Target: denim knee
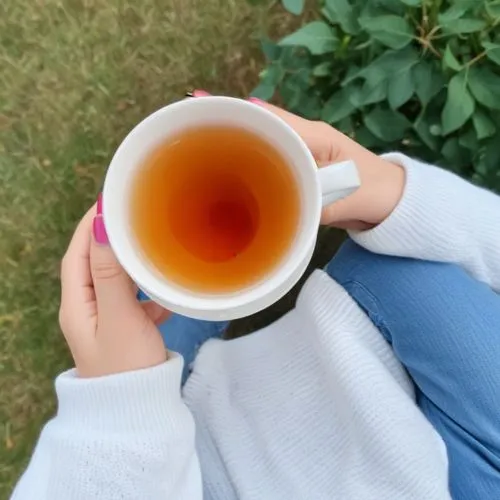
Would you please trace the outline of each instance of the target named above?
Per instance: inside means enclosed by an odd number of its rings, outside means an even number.
[[[417,314],[424,314],[427,310],[435,308],[436,301],[441,302],[446,291],[456,283],[466,281],[474,281],[457,265],[375,254],[359,246],[351,240],[347,240],[327,266],[326,270],[328,274],[346,289],[377,327],[387,341],[392,342],[391,323],[395,316],[399,322],[409,320]],[[412,308],[408,309],[410,303]]]
[[[453,497],[470,500],[496,498],[500,489],[500,418],[498,410],[500,395],[500,297],[485,284],[476,280],[457,265],[423,261],[373,254],[348,240],[327,267],[328,274],[344,287],[393,347],[394,353],[407,369],[416,385],[418,406],[445,440],[450,460],[450,486]]]

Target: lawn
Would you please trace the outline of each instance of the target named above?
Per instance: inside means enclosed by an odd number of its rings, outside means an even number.
[[[0,299],[0,498],[7,498],[15,481],[26,464],[41,427],[54,411],[53,379],[57,373],[71,366],[71,361],[57,324],[59,296],[59,263],[75,224],[99,191],[105,169],[116,147],[129,129],[143,117],[166,103],[179,99],[189,88],[204,88],[213,92],[245,96],[255,84],[262,62],[258,46],[258,35],[274,24],[285,30],[288,20],[276,6],[251,7],[242,0],[3,0],[0,4],[0,279],[2,285]],[[275,310],[232,327],[234,336],[271,319],[292,303],[290,296]],[[324,257],[331,251],[327,245]]]

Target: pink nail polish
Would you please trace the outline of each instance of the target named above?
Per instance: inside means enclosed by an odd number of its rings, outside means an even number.
[[[102,215],[96,215],[93,220],[93,232],[95,241],[100,245],[108,245],[109,242]]]
[[[261,106],[265,104],[265,101],[262,100],[258,98],[254,97],[249,97],[248,100],[250,102],[256,105],[257,105]]]
[[[206,91],[200,89],[196,89],[192,91],[192,96],[197,98],[202,97],[210,96],[211,94]]]
[[[102,215],[102,193],[99,193],[98,197],[97,198],[97,203],[96,214],[98,215]]]

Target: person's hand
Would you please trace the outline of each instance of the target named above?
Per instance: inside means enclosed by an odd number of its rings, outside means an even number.
[[[321,223],[345,229],[362,230],[371,228],[385,220],[397,205],[402,195],[405,182],[405,174],[403,168],[382,159],[324,122],[307,120],[255,98],[249,98],[250,102],[265,108],[277,115],[290,125],[302,138],[309,148],[320,167],[329,164],[352,159],[357,164],[361,182],[361,186],[355,193],[324,208]],[[197,90],[192,93],[192,97],[202,97],[210,94],[204,91]]]
[[[163,363],[168,357],[160,334],[156,326],[165,320],[170,313],[151,301],[141,303],[136,300],[137,288],[116,260],[108,242],[101,211],[100,199],[87,213],[78,225],[68,249],[63,259],[61,269],[61,286],[62,290],[59,317],[60,325],[74,359],[78,375],[82,377],[95,377],[150,367]]]
[[[250,98],[250,101],[271,111],[288,123],[302,138],[309,148],[320,167],[329,164],[352,159],[357,165],[361,182],[361,186],[355,193],[324,208],[321,220],[322,224],[333,226],[345,229],[362,230],[372,228],[386,219],[397,205],[402,195],[405,183],[405,174],[402,167],[389,162],[376,155],[324,122],[307,120],[262,101]]]

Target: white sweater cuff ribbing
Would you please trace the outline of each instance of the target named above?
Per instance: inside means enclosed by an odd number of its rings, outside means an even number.
[[[125,430],[129,432],[141,432],[146,422],[149,432],[161,429],[163,433],[165,428],[172,429],[185,426],[185,410],[180,391],[180,382],[183,364],[183,358],[172,352],[171,357],[167,362],[151,368],[94,378],[79,378],[74,368],[59,375],[56,380],[56,388],[59,404],[57,418],[59,425],[82,430],[119,432]]]
[[[394,153],[383,156],[386,160],[399,164],[406,170],[406,182],[404,192],[399,204],[388,218],[372,230],[361,232],[350,232],[350,236],[360,245],[375,253],[433,261],[454,263],[460,266],[477,279],[486,283],[495,290],[499,290],[500,286],[498,234],[500,225],[500,196],[465,181],[451,172],[414,160],[401,154]]]
[[[441,225],[430,225],[423,223],[422,219],[429,216],[436,217],[444,210],[446,211],[453,207],[448,207],[445,195],[441,200],[439,190],[434,189],[431,197],[426,187],[431,182],[434,188],[440,177],[439,169],[414,160],[402,154],[396,153],[392,153],[381,156],[388,161],[404,167],[406,178],[405,187],[401,200],[394,210],[387,219],[373,229],[365,231],[350,231],[350,235],[357,243],[371,251],[378,253],[387,253],[404,256],[407,250],[411,252],[421,245],[422,240],[428,240],[429,232],[435,227],[441,229]],[[440,238],[436,239],[439,244]],[[432,207],[432,212],[428,209]]]

